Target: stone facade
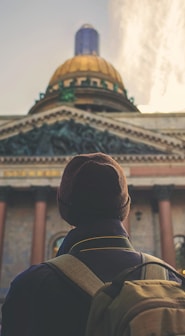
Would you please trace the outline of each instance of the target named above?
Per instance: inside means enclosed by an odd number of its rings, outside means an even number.
[[[130,214],[128,219],[124,224],[136,249],[161,257],[175,267],[176,265],[174,240],[179,237],[181,246],[181,262],[178,266],[180,271],[185,271],[185,201],[185,112],[181,113],[162,114],[162,113],[142,114],[127,96],[127,92],[117,71],[105,74],[103,63],[111,70],[112,66],[105,61],[91,55],[73,57],[73,69],[69,70],[67,61],[64,66],[60,66],[49,84],[45,94],[41,94],[40,98],[25,116],[0,116],[0,304],[2,303],[12,280],[17,274],[34,263],[39,263],[53,256],[56,251],[55,243],[60,237],[64,237],[71,228],[60,218],[56,203],[56,191],[64,168],[73,155],[90,152],[101,151],[111,155],[124,168],[132,201]],[[102,66],[97,71],[97,64]],[[94,61],[89,63],[89,58]]]
[[[3,255],[1,278],[1,298],[6,294],[12,279],[20,272],[30,266],[33,227],[34,219],[34,209],[35,205],[32,191],[28,190],[23,192],[22,191],[16,192],[9,198],[6,215],[6,220]],[[130,226],[130,237],[136,249],[161,257],[160,240],[160,234],[159,215],[157,203],[154,194],[153,190],[149,190],[141,191],[134,188],[131,192],[132,204],[129,218]],[[72,228],[60,218],[56,204],[56,189],[52,189],[49,196],[46,215],[46,229],[44,255],[45,260],[52,257],[53,244],[57,237],[64,236]],[[184,189],[172,193],[171,201],[172,209],[173,235],[185,235],[185,227],[184,223],[185,213],[185,203],[184,205],[185,193]]]

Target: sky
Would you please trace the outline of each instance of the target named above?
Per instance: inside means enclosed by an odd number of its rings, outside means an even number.
[[[129,97],[134,97],[135,104],[147,111],[185,111],[185,100],[184,96],[185,80],[185,0],[75,0],[34,0],[30,1],[20,0],[0,0],[0,45],[1,49],[0,58],[0,115],[15,115],[26,114],[38,98],[40,93],[45,91],[51,77],[58,66],[74,55],[74,36],[77,30],[85,23],[92,24],[100,34],[100,55],[116,67],[121,75]]]

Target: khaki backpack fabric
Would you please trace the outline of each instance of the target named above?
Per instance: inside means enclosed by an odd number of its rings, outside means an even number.
[[[179,274],[173,269],[153,256],[143,254],[143,264],[137,266],[129,270],[124,271],[115,279],[109,284],[105,284],[84,264],[72,255],[64,255],[47,261],[59,269],[92,297],[91,309],[89,314],[85,336],[181,336],[185,336],[185,278]],[[127,277],[138,268],[142,268],[142,275],[140,280],[127,281]],[[182,284],[173,281],[169,281],[167,275],[169,271],[173,272],[181,279]]]

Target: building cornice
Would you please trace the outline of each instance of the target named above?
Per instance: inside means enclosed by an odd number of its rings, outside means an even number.
[[[168,155],[164,154],[140,155],[136,154],[132,155],[128,154],[130,155],[110,155],[117,161],[121,164],[125,164],[142,163],[142,162],[147,163],[177,163],[184,164],[185,162],[185,155],[175,154],[170,154]],[[28,165],[32,164],[36,165],[51,164],[53,165],[60,164],[64,165],[68,163],[72,157],[73,156],[59,156],[55,157],[43,156],[37,157],[39,156],[3,156],[5,157],[0,157],[0,165]]]

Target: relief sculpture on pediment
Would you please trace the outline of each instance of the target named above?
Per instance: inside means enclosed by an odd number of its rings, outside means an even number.
[[[41,127],[37,127],[25,133],[20,133],[16,135],[0,141],[0,156],[52,156],[75,155],[81,153],[87,153],[99,151],[111,154],[159,154],[164,153],[151,146],[133,141],[128,138],[122,138],[110,133],[106,130],[104,131],[100,131],[86,124],[79,124],[72,119],[70,120],[63,121],[50,125],[44,123]]]

